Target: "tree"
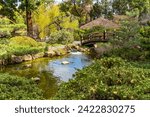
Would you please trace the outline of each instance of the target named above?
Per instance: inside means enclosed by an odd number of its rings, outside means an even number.
[[[130,11],[134,12],[135,11],[137,12],[138,9],[139,13],[139,19],[141,19],[147,17],[150,13],[150,0],[143,0],[145,1],[141,0],[114,0],[113,3],[113,5],[112,5],[114,13],[121,15],[125,15],[127,13],[125,12],[130,12]]]
[[[0,3],[1,4],[4,6],[2,10],[0,11],[4,11],[3,14],[4,16],[8,16],[8,18],[13,19],[14,13],[14,11],[25,12],[26,12],[26,17],[27,31],[27,35],[31,37],[33,37],[33,33],[32,18],[32,12],[36,9],[37,9],[40,4],[44,2],[47,3],[51,2],[52,1],[54,0],[39,0],[41,1],[37,0],[20,0],[16,2],[16,0],[6,0],[4,1],[2,0]],[[18,6],[17,2],[20,2],[20,4],[18,7],[17,4]]]
[[[113,9],[113,12],[120,15],[124,15],[129,8],[129,1],[127,0],[114,0],[112,5]]]
[[[80,25],[85,24],[85,23],[90,21],[91,20],[90,13],[92,9],[93,4],[93,0],[69,0],[60,4],[61,8],[60,9],[64,12],[68,13],[68,12],[75,16],[77,16],[79,19],[79,23]]]
[[[71,31],[77,28],[78,28],[78,21],[75,16],[72,15],[68,13],[68,14],[65,13],[61,11],[58,5],[49,4],[45,5],[47,4],[44,4],[40,5],[38,9],[34,12],[34,21],[38,28],[39,33],[39,37],[43,39],[44,38],[46,38],[46,36],[50,36],[51,33],[56,32],[63,29],[67,29],[67,30]]]
[[[33,32],[32,19],[32,15],[29,5],[29,1],[27,0],[25,0],[26,13],[26,17],[27,29],[27,35],[31,37],[33,37]]]

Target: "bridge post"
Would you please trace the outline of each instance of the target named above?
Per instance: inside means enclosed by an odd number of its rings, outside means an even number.
[[[103,35],[103,40],[107,39],[106,38],[106,30],[104,30]]]

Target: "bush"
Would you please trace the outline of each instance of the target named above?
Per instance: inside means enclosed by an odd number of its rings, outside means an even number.
[[[150,38],[142,37],[138,40],[140,41],[140,46],[145,50],[150,50]]]
[[[26,46],[33,47],[37,47],[38,46],[38,42],[37,42],[33,39],[29,37],[23,36],[17,36],[15,37],[14,37],[10,39],[10,43],[8,44],[13,45]]]
[[[138,23],[139,22],[133,21],[126,21],[122,23],[122,25],[119,30],[116,30],[115,35],[112,39],[113,40],[111,40],[114,45],[119,46],[124,46],[129,45],[127,44],[131,41],[135,41],[134,40],[138,39],[139,35],[140,35],[139,33],[140,27]]]
[[[16,36],[18,37],[14,37],[9,40],[9,44],[0,44],[0,59],[10,59],[8,58],[12,56],[10,55],[23,56],[21,55],[31,54],[35,54],[39,52],[43,52],[45,48],[46,44],[45,43],[41,43],[37,42],[33,39],[29,37],[21,36]]]
[[[125,61],[119,58],[104,58],[100,60],[97,60],[91,65],[79,71],[75,74],[74,79],[72,79],[68,82],[61,85],[59,90],[57,94],[54,98],[55,99],[87,99],[85,100],[90,99],[88,100],[95,99],[105,100],[112,99],[150,99],[150,71],[149,69],[136,68],[131,65]]]
[[[39,47],[35,47],[23,46],[11,46],[9,51],[8,49],[8,52],[17,56],[19,56],[29,54],[35,54],[39,52],[44,51],[43,48]]]
[[[60,44],[67,44],[73,42],[74,40],[73,34],[71,32],[64,30],[60,30],[60,31],[52,33],[50,36],[50,38],[47,42],[51,44],[57,43]]]
[[[0,59],[7,59],[8,57],[8,51],[7,53],[8,46],[4,44],[0,44]]]
[[[0,73],[0,100],[28,100],[41,99],[45,99],[43,98],[43,94],[42,92],[37,86],[37,84],[31,80],[29,79],[27,79],[23,77],[14,76],[4,73]]]
[[[140,33],[143,37],[145,37],[150,38],[150,26],[145,26],[141,28]]]
[[[21,29],[21,30],[26,29],[26,25],[22,22],[14,23],[12,23],[12,21],[6,17],[0,17],[0,37],[12,37],[10,36],[15,35],[15,32]]]
[[[131,47],[124,47],[120,48],[115,48],[110,51],[105,53],[104,56],[110,57],[113,56],[120,57],[124,59],[126,59],[132,61],[144,60],[146,57],[146,55],[141,51],[143,50]]]
[[[44,51],[45,46],[44,45],[43,43],[39,43],[37,42],[33,39],[29,37],[23,36],[17,36],[10,39],[9,47],[11,48],[7,51],[9,52],[16,55],[20,55],[31,54],[35,54],[39,52]]]

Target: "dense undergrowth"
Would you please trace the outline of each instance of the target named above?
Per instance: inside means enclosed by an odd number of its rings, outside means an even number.
[[[29,79],[22,77],[11,75],[10,75],[6,73],[0,73],[0,100],[25,100],[29,99],[27,100],[40,99],[44,99],[43,96],[42,90],[38,88],[37,84],[33,81],[30,79]]]
[[[74,77],[75,79],[70,80],[68,83],[64,83],[62,84],[58,93],[54,99],[96,99],[100,100],[117,99],[123,99],[127,100],[132,99],[150,99],[150,71],[149,69],[137,68],[133,66],[129,63],[120,58],[104,58],[100,60],[97,60],[91,65],[77,72]]]

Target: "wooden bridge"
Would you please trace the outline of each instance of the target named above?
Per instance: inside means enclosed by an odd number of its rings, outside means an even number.
[[[88,37],[83,37],[81,41],[81,45],[92,47],[93,47],[95,43],[100,42],[108,42],[109,39],[108,34],[109,33],[105,34],[107,33],[105,32],[101,33],[94,33],[90,35],[86,36]],[[110,37],[110,34],[109,35]]]

